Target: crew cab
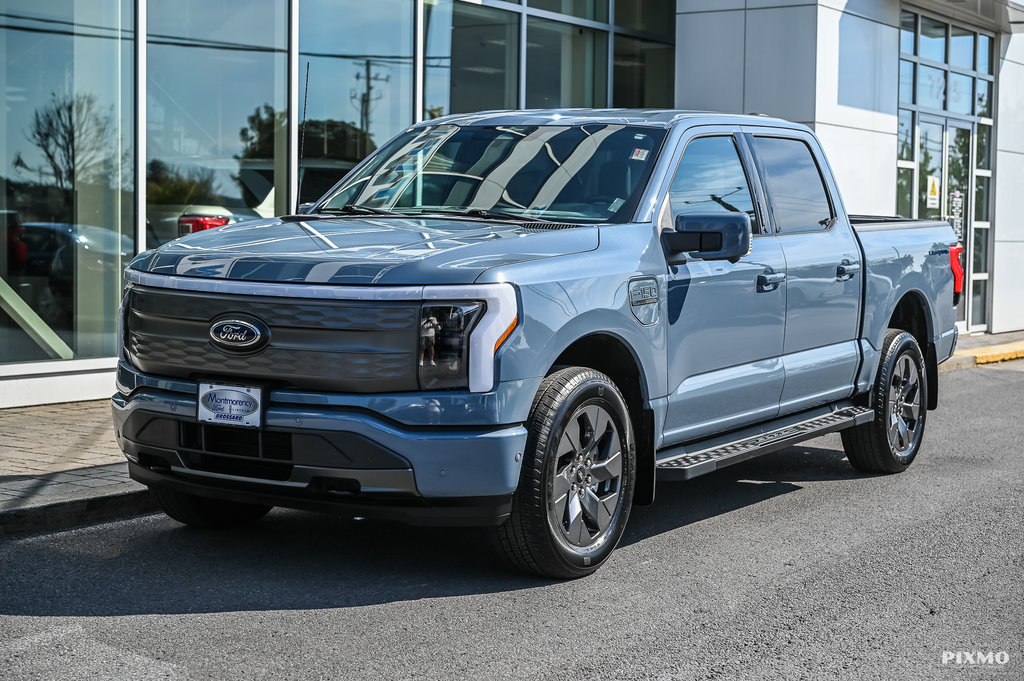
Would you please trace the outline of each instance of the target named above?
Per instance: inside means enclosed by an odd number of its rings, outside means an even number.
[[[567,579],[591,573],[607,559],[622,535],[633,504],[652,504],[659,478],[689,478],[829,432],[840,431],[848,460],[860,471],[897,473],[920,453],[927,413],[938,405],[937,367],[957,345],[956,308],[962,285],[960,250],[948,223],[849,216],[820,144],[808,127],[766,117],[680,111],[550,110],[457,115],[416,124],[382,146],[315,203],[292,215],[202,230],[141,254],[127,267],[113,420],[132,478],[150,487],[166,514],[194,527],[254,523],[274,505],[422,524],[488,525],[498,548],[513,565],[536,574]]]

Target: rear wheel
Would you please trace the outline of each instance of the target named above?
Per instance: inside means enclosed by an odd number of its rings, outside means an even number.
[[[842,432],[842,439],[848,459],[855,468],[866,472],[895,473],[904,471],[916,457],[922,440],[926,418],[927,377],[923,355],[917,342],[912,335],[899,329],[889,329],[885,337],[878,375],[872,394],[872,400],[875,416],[872,422]]]
[[[272,506],[252,504],[202,497],[156,487],[150,489],[164,513],[178,522],[195,527],[204,528],[223,528],[243,526],[257,522],[271,510]]]
[[[573,578],[591,574],[608,558],[622,536],[632,502],[635,477],[635,448],[628,410],[620,392],[608,376],[591,369],[572,367],[555,373],[543,380],[529,415],[527,440],[519,486],[514,498],[510,519],[492,532],[498,551],[516,568],[546,577]]]

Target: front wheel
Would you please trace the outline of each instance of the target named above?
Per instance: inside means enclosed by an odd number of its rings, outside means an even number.
[[[206,528],[226,528],[243,526],[257,522],[271,510],[271,506],[244,503],[198,496],[158,487],[149,488],[164,513],[176,521],[193,527]]]
[[[608,376],[592,369],[573,367],[555,372],[543,381],[533,404],[527,425],[528,435],[519,486],[513,500],[510,518],[492,534],[499,551],[513,567],[545,577],[576,578],[592,573],[608,558],[622,536],[632,503],[635,479],[635,444],[628,409],[622,395]]]
[[[874,421],[842,432],[842,441],[849,461],[857,469],[865,472],[894,473],[902,472],[912,463],[920,448],[926,420],[927,388],[924,358],[918,343],[911,334],[899,329],[889,329],[883,342],[883,349],[877,378],[872,394]]]

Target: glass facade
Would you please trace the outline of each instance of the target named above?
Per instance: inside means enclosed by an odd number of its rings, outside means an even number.
[[[0,240],[0,363],[80,359],[112,356],[123,265],[135,254],[135,199],[133,15],[133,3],[116,0],[54,0],[46,3],[8,0],[0,17],[0,75],[6,103],[0,110],[0,207],[5,235]]]
[[[503,0],[246,0],[157,2],[150,0],[5,0],[0,15],[0,72],[7,105],[0,108],[0,204],[5,232],[0,244],[0,372],[30,375],[37,361],[113,359],[123,266],[139,251],[204,228],[290,212],[297,202],[318,198],[364,157],[414,121],[470,111],[527,107],[671,107],[673,97],[675,3],[670,0],[524,0],[515,3]],[[97,368],[71,362],[68,371]]]
[[[970,293],[958,307],[959,320],[965,329],[983,329],[987,323],[993,134],[993,37],[982,32],[909,10],[900,13],[899,104],[897,139],[896,213],[909,218],[948,219],[965,249],[962,258]]]

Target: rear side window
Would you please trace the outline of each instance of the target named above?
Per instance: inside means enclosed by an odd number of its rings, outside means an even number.
[[[788,234],[824,231],[828,226],[833,215],[819,169],[807,144],[801,140],[763,137],[754,137],[754,148],[762,167],[773,210],[775,221],[780,233]]]
[[[672,182],[669,197],[673,216],[683,213],[704,212],[745,212],[750,216],[752,224],[755,224],[755,216],[751,194],[744,170],[732,136],[698,137],[687,145]]]

